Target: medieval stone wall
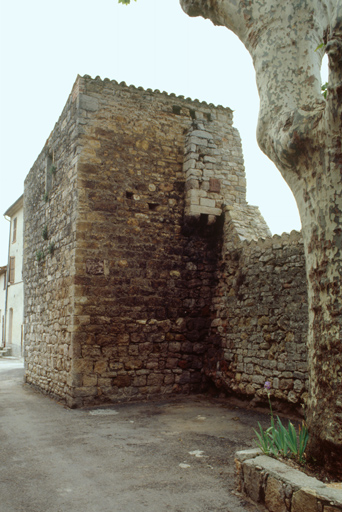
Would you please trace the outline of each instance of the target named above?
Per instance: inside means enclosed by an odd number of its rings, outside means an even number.
[[[227,390],[251,397],[261,395],[265,379],[272,381],[273,392],[279,399],[294,402],[304,400],[307,383],[305,338],[306,330],[306,288],[302,245],[299,234],[272,238],[257,208],[246,204],[246,186],[240,138],[232,123],[232,111],[176,96],[85,76],[77,79],[62,115],[26,180],[24,198],[25,233],[24,254],[26,381],[74,407],[174,393],[186,393],[204,390],[210,381]]]
[[[217,208],[209,226],[207,204],[200,204],[193,224],[190,219],[184,224],[187,172],[185,162],[197,152],[194,146],[184,148],[190,133],[196,133],[203,160],[212,156],[211,167],[199,182],[208,182],[215,172],[212,151],[225,154],[230,163],[231,192],[236,184],[233,179],[245,179],[240,140],[232,124],[232,111],[156,92],[121,86],[113,82],[89,79],[85,76],[82,80],[80,103],[83,134],[78,170],[80,198],[77,237],[75,305],[75,324],[81,326],[74,335],[77,357],[74,361],[75,386],[73,404],[79,405],[165,393],[199,391],[204,387],[203,356],[206,349],[205,341],[211,321],[211,295],[217,284],[216,269],[221,247],[222,226],[218,219],[223,209]],[[218,179],[217,186],[230,187]]]
[[[36,386],[43,391],[57,397],[68,397],[72,391],[72,368],[73,295],[75,264],[77,185],[76,177],[77,167],[77,111],[76,104],[70,97],[56,126],[25,180],[24,205],[24,260],[23,265],[24,297],[25,375],[26,382]]]
[[[206,349],[205,341],[211,321],[211,295],[217,284],[216,270],[221,248],[222,235],[221,208],[225,194],[235,198],[237,186],[245,183],[241,145],[237,131],[232,126],[232,112],[227,109],[158,92],[146,91],[112,81],[79,77],[61,117],[25,183],[26,254],[25,258],[27,354],[26,380],[47,392],[65,400],[71,407],[170,392],[187,392],[203,389],[206,377],[203,371],[203,355]],[[199,132],[197,139],[201,160],[212,157],[201,177],[197,176],[197,184],[206,194],[206,202],[199,204],[196,215],[184,222],[187,174],[184,165],[190,150],[196,156],[193,145],[185,147],[185,141],[193,131]],[[208,203],[221,192],[216,209],[209,222]],[[229,171],[214,179],[216,167],[222,169],[223,155]],[[44,250],[44,259],[37,261],[37,253]],[[211,178],[215,191],[205,186]],[[241,203],[244,196],[243,186],[238,193]],[[217,153],[217,166],[213,160],[214,149]],[[43,234],[46,225],[48,235],[45,241]],[[55,249],[48,253],[51,242]],[[53,165],[53,173],[46,172]]]
[[[308,381],[306,337],[308,324],[307,295],[303,241],[299,232],[250,241],[250,233],[244,233],[246,240],[240,244],[236,243],[237,236],[235,231],[235,248],[231,246],[233,226],[227,221],[225,246],[230,247],[221,263],[218,287],[213,301],[216,314],[209,338],[212,344],[206,364],[206,371],[214,380],[218,386],[241,396],[258,399],[265,399],[264,383],[267,379],[272,384],[271,395],[280,401],[295,404],[303,403],[307,397]],[[236,222],[241,234],[244,230],[241,223]]]

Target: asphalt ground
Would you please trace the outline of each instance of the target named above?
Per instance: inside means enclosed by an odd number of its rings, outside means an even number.
[[[244,408],[229,400],[207,396],[176,397],[166,400],[119,404],[93,409],[71,410],[23,384],[23,361],[0,359],[0,512],[256,512],[261,510],[236,493],[234,455],[236,451],[255,447],[253,429],[259,421],[268,425],[267,414]]]

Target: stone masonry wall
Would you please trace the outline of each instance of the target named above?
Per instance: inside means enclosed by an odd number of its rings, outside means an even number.
[[[183,167],[186,181],[186,194],[185,217],[198,217],[203,214],[208,215],[209,223],[213,222],[217,216],[221,216],[223,207],[227,205],[246,205],[246,181],[242,155],[240,145],[240,136],[236,129],[232,129],[230,124],[220,126],[220,139],[224,138],[226,143],[218,147],[215,141],[215,136],[213,132],[213,124],[203,119],[194,120],[191,128],[188,132],[185,142],[185,154]]]
[[[215,149],[223,154],[230,170],[231,183],[216,179],[215,186],[234,196],[236,184],[245,180],[240,140],[232,124],[231,110],[156,91],[146,91],[108,80],[86,78],[78,78],[61,117],[25,183],[26,237],[25,271],[26,289],[25,295],[26,351],[26,381],[65,401],[71,407],[165,393],[202,390],[206,379],[203,369],[203,355],[206,349],[205,341],[211,321],[211,295],[217,284],[216,270],[222,242],[222,217],[219,207],[210,223],[206,204],[193,216],[184,220],[186,177],[184,167],[185,137],[200,126],[210,135]],[[204,181],[215,177],[215,166],[211,161],[212,169],[207,169]]]
[[[75,294],[75,324],[80,326],[75,333],[75,350],[74,371],[75,385],[73,405],[82,405],[142,397],[166,393],[198,391],[204,387],[203,354],[206,349],[205,341],[211,321],[211,295],[217,284],[216,270],[222,242],[221,208],[216,209],[214,219],[208,224],[207,204],[202,205],[198,215],[184,222],[186,188],[185,137],[199,127],[219,153],[230,141],[225,154],[230,161],[231,192],[244,173],[240,142],[232,125],[231,110],[160,93],[123,86],[113,82],[85,77],[80,80],[80,122],[82,126],[81,150],[78,168],[78,180],[80,202],[77,229],[76,283]],[[213,148],[203,147],[203,156]],[[213,164],[210,176],[214,177],[215,168]]]
[[[308,384],[306,337],[307,333],[307,297],[304,252],[302,239],[300,233],[293,232],[289,235],[276,236],[252,241],[248,240],[250,233],[244,233],[245,241],[236,245],[237,232],[232,234],[232,225],[227,222],[225,245],[232,248],[226,253],[219,272],[219,284],[213,301],[217,316],[212,323],[210,338],[212,347],[208,355],[206,370],[218,386],[222,386],[229,392],[258,400],[265,399],[264,384],[266,380],[271,382],[271,396],[279,401],[299,404],[306,400]],[[228,239],[236,239],[234,249]],[[236,224],[242,233],[241,224]]]
[[[297,404],[306,398],[307,381],[305,340],[307,324],[306,287],[302,241],[298,233],[271,238],[269,230],[257,208],[246,203],[246,187],[240,138],[232,123],[232,110],[167,94],[85,76],[77,78],[63,113],[25,181],[24,203],[25,231],[24,249],[26,381],[72,407],[77,407],[166,394],[203,391],[212,380],[218,387],[248,397],[262,397],[264,381],[271,380],[274,397]]]
[[[75,268],[74,258],[76,239],[77,187],[77,111],[75,102],[70,97],[57,124],[25,180],[24,205],[24,251],[23,274],[24,281],[25,375],[26,382],[36,386],[43,391],[57,397],[64,397],[72,394],[72,365],[73,291]]]

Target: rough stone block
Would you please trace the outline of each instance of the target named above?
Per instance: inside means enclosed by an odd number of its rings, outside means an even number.
[[[201,197],[200,200],[200,204],[201,206],[205,206],[213,208],[217,207],[216,206],[216,202],[215,200],[204,197]]]
[[[220,193],[221,189],[221,183],[219,179],[215,178],[210,178],[209,181],[209,191],[212,192],[216,193]]]
[[[98,379],[97,375],[87,375],[83,376],[83,387],[93,387],[97,385],[97,379]]]
[[[74,359],[73,369],[75,374],[92,374],[93,372],[93,368],[94,364],[92,360],[80,359],[76,359],[75,361]]]
[[[209,207],[207,206],[200,205],[198,206],[191,206],[189,210],[189,214],[192,215],[196,215],[205,214],[219,216],[223,213],[222,212],[220,208]]]
[[[238,461],[243,462],[246,460],[252,459],[258,456],[262,453],[260,449],[258,448],[254,448],[252,449],[244,450],[236,452],[235,456]]]
[[[131,384],[132,379],[131,378],[129,375],[121,375],[123,376],[119,376],[113,379],[113,386],[117,386],[118,388],[129,387]]]
[[[75,398],[88,397],[93,397],[97,396],[98,392],[97,387],[91,387],[86,386],[88,387],[78,387],[73,391],[73,395]]]
[[[93,96],[83,94],[79,94],[79,107],[82,109],[89,111],[95,111],[98,109],[99,105],[98,99],[93,97]]]
[[[285,495],[283,486],[282,482],[275,478],[270,475],[267,480],[265,496],[265,504],[269,512],[287,512],[285,501]]]
[[[318,512],[318,506],[317,495],[315,491],[308,489],[303,488],[293,493],[292,500],[292,508],[291,512]]]
[[[142,368],[143,367],[143,363],[141,359],[131,359],[124,363],[125,370],[138,370]]]
[[[106,361],[97,361],[94,366],[94,373],[102,375],[103,374],[107,371],[108,367],[108,362]]]
[[[195,143],[194,140],[195,137],[209,140],[213,138],[213,135],[210,133],[206,131],[202,130],[195,130],[191,132],[191,139],[190,139],[192,143]]]
[[[148,376],[147,381],[147,385],[150,386],[161,386],[163,383],[164,379],[164,375],[162,374],[152,374]]]
[[[196,145],[201,147],[202,146],[206,147],[208,146],[208,142],[207,138],[203,137],[198,137],[192,136],[191,139],[191,143],[196,144]]]
[[[138,376],[133,379],[132,385],[137,387],[146,386],[147,380],[147,379],[146,375],[140,375],[142,376]]]
[[[175,380],[175,375],[173,374],[167,374],[166,376],[165,374],[164,380],[164,384],[167,385],[173,385]]]
[[[243,489],[247,496],[248,496],[254,501],[258,503],[263,501],[264,490],[263,489],[263,475],[260,470],[256,468],[256,466],[248,460],[243,463],[243,475],[244,485]]]
[[[205,164],[210,163],[215,164],[217,161],[218,160],[214,157],[210,156],[204,156],[203,160]],[[208,168],[207,165],[206,168]]]
[[[183,164],[183,170],[184,172],[188,171],[192,169],[195,169],[197,160],[193,158],[188,158]]]

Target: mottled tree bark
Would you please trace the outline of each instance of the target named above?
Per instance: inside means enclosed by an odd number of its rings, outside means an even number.
[[[277,166],[295,196],[302,221],[308,285],[309,315],[308,346],[310,383],[307,417],[310,434],[308,453],[327,466],[342,478],[342,301],[341,292],[342,258],[342,151],[341,143],[342,123],[342,0],[180,0],[183,9],[188,15],[209,18],[214,24],[228,27],[241,39],[253,58],[260,101],[260,109],[257,132],[259,146]],[[329,86],[326,100],[322,97],[320,70],[324,50],[314,51],[324,41],[329,59]]]

